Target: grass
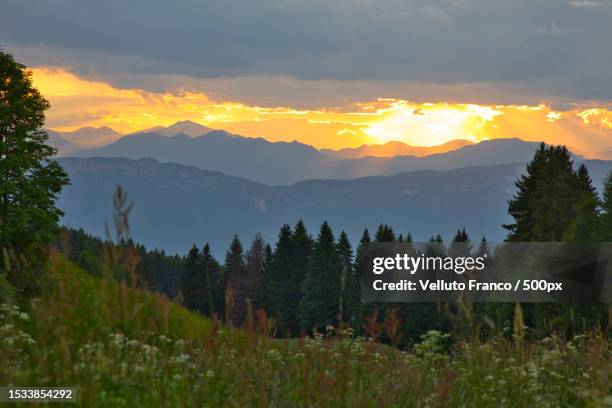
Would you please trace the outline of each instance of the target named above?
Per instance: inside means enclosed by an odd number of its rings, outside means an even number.
[[[612,406],[612,370],[610,342],[596,331],[566,341],[555,337],[526,341],[520,329],[514,340],[502,335],[483,343],[475,340],[450,343],[448,334],[431,331],[410,350],[405,352],[354,336],[350,330],[296,340],[274,340],[268,337],[269,323],[262,314],[244,330],[231,330],[191,312],[159,295],[128,287],[113,280],[93,277],[60,257],[54,257],[52,270],[55,287],[50,295],[34,300],[26,312],[5,304],[0,311],[0,385],[75,386],[79,406],[93,407],[228,406],[334,406],[360,407],[381,406],[415,407],[462,406],[477,407],[500,406],[537,407],[580,406],[591,407]]]

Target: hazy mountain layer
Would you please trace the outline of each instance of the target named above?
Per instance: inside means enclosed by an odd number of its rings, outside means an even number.
[[[412,146],[400,141],[392,141],[382,144],[364,145],[354,148],[348,148],[337,150],[323,149],[320,151],[332,157],[341,158],[345,158],[380,157],[411,156],[422,157],[438,153],[443,153],[458,149],[465,146],[473,144],[474,143],[467,140],[458,139],[436,146]]]
[[[108,146],[76,153],[77,157],[124,157],[133,159],[153,158],[162,162],[169,162],[196,166],[202,169],[210,169],[272,185],[288,184],[307,179],[348,179],[366,176],[395,174],[401,172],[426,169],[443,170],[471,166],[492,165],[517,162],[526,162],[533,156],[538,144],[517,139],[497,139],[463,147],[453,151],[435,154],[424,157],[404,156],[390,158],[374,157],[367,157],[355,159],[345,159],[332,157],[310,146],[295,142],[270,142],[261,138],[248,138],[235,136],[223,131],[213,131],[205,135],[193,138],[182,134],[171,137],[162,136],[156,133],[141,133],[125,137]]]
[[[161,164],[152,159],[135,160],[98,158],[86,159],[67,158],[59,160],[71,177],[72,185],[66,187],[58,203],[66,213],[64,223],[73,227],[82,227],[90,232],[103,235],[105,221],[112,220],[111,195],[117,185],[125,187],[135,204],[131,220],[133,237],[148,246],[183,253],[194,243],[210,242],[217,256],[222,256],[233,235],[237,233],[244,240],[250,241],[257,232],[262,232],[266,241],[274,241],[282,223],[294,224],[300,217],[304,219],[311,233],[315,234],[321,222],[328,219],[337,234],[344,228],[355,244],[365,226],[374,229],[379,222],[389,223],[401,233],[411,232],[416,240],[427,240],[432,234],[441,233],[447,240],[457,228],[466,227],[475,240],[484,234],[491,240],[501,240],[506,236],[501,224],[509,221],[506,211],[506,201],[514,193],[514,182],[524,169],[524,164],[508,164],[485,167],[470,167],[445,171],[424,170],[387,176],[368,177],[349,180],[309,180],[286,186],[272,187],[245,179],[172,163]],[[586,161],[595,183],[600,188],[607,172],[612,171],[612,161]]]

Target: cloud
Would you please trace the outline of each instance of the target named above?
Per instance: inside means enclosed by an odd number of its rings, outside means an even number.
[[[171,76],[200,79],[261,77],[292,78],[299,81],[349,81],[371,84],[383,81],[400,81],[441,86],[500,84],[510,87],[538,88],[545,97],[588,100],[609,100],[612,89],[608,67],[612,64],[612,55],[606,53],[612,33],[612,7],[594,7],[607,4],[604,0],[574,0],[568,4],[555,0],[534,1],[449,0],[339,0],[331,2],[322,0],[301,1],[271,0],[254,2],[250,0],[201,1],[134,0],[77,1],[67,0],[4,0],[0,17],[0,39],[30,65],[60,65],[88,78],[102,78],[117,86],[146,86],[153,91],[156,77]],[[542,35],[575,32],[574,28],[582,30],[581,35]]]
[[[298,108],[288,105],[264,106],[213,97],[203,92],[183,89],[172,92],[153,92],[137,88],[117,88],[106,82],[86,80],[60,68],[38,68],[33,70],[34,83],[51,102],[51,108],[47,116],[47,126],[59,130],[71,130],[85,126],[109,126],[124,132],[130,132],[159,125],[168,125],[181,120],[190,120],[215,128],[253,137],[263,137],[272,141],[299,141],[320,148],[341,148],[397,140],[416,145],[437,145],[453,139],[481,140],[512,137],[558,144],[565,144],[586,154],[607,149],[612,139],[612,105],[575,106],[565,111],[554,110],[548,105],[526,105],[416,102],[397,98],[376,98],[340,107]]]

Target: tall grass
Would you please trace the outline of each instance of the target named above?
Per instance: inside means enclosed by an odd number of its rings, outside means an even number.
[[[401,351],[364,338],[356,338],[351,329],[328,328],[328,333],[297,339],[276,340],[267,336],[271,324],[262,313],[255,314],[242,329],[229,329],[189,311],[163,297],[109,278],[92,277],[57,255],[53,257],[52,276],[56,284],[52,294],[33,301],[29,310],[23,311],[14,306],[3,305],[0,312],[0,385],[75,386],[78,405],[87,407],[134,406],[280,406],[393,406],[410,407],[463,406],[478,407],[499,406],[540,407],[612,405],[612,372],[610,344],[604,334],[593,331],[567,341],[554,336],[538,340],[529,339],[522,324],[518,306],[511,336],[498,335],[483,343],[475,338],[450,343],[448,334],[430,331],[411,350]],[[367,331],[375,337],[386,331],[389,338],[397,331],[398,321],[392,318],[384,324],[371,320]]]

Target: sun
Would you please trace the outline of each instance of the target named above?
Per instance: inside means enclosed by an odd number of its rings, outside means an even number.
[[[435,104],[428,103],[416,105],[405,101],[399,101],[390,108],[380,112],[380,117],[363,130],[375,143],[385,143],[391,141],[401,141],[410,145],[425,146],[436,146],[457,139],[463,139],[476,142],[487,138],[484,129],[484,125],[492,120],[501,113],[493,108],[479,105],[459,104],[449,104],[445,103]]]

